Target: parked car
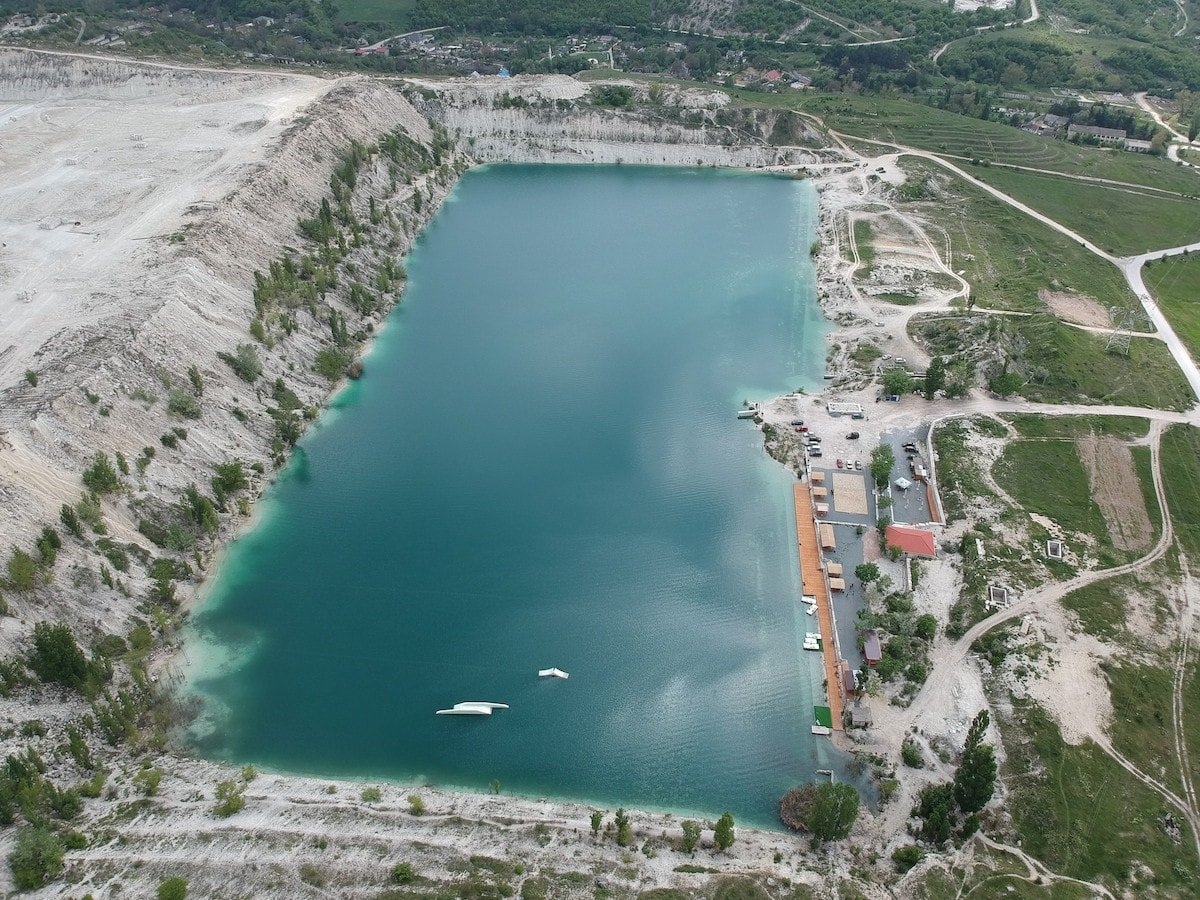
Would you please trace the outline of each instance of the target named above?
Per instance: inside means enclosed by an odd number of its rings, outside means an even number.
[[[861,460],[854,460],[854,467],[856,471],[861,471],[863,467]]]
[[[849,440],[856,440],[860,437],[860,433],[856,431],[852,431],[845,436]]]
[[[843,469],[845,465],[842,458],[836,458],[836,465],[838,469]]]
[[[809,453],[810,457],[821,457],[823,454],[819,447],[815,447],[810,449]]]

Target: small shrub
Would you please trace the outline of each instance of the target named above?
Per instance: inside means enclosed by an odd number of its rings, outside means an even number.
[[[166,433],[160,436],[160,440],[163,445],[170,449],[176,449],[178,445],[178,438],[172,433]]]
[[[95,455],[92,466],[85,470],[82,477],[84,485],[94,493],[100,495],[111,493],[119,489],[120,485],[120,480],[117,472],[109,461],[107,455],[101,451]]]
[[[925,761],[923,753],[915,741],[910,738],[905,738],[901,747],[901,755],[903,764],[909,767],[919,769],[925,767]]]
[[[38,375],[36,371],[31,369],[25,371],[25,378],[29,385],[33,387],[37,387],[39,380]]]
[[[402,862],[397,864],[392,868],[389,879],[392,884],[399,885],[408,885],[414,883],[417,877],[414,869],[410,862]]]
[[[188,372],[189,380],[192,386],[193,393],[197,398],[202,396],[204,391],[203,379],[199,370],[195,365],[189,367]]]
[[[69,533],[78,538],[83,538],[83,528],[75,509],[70,504],[63,504],[60,510],[60,520]]]
[[[188,889],[188,883],[184,878],[177,876],[173,876],[163,881],[159,886],[157,890],[157,900],[186,900]]]
[[[243,781],[247,783],[251,782],[257,777],[258,773],[255,767],[251,764],[246,764],[241,771]]]
[[[254,383],[262,373],[262,363],[253,345],[249,344],[239,344],[234,354],[218,352],[217,356],[228,365],[240,378],[248,383]]]
[[[314,365],[314,370],[331,381],[335,381],[342,376],[353,358],[349,351],[336,348],[325,348],[318,353]]]
[[[134,784],[145,797],[152,797],[157,794],[163,775],[163,770],[151,766],[142,769],[133,776],[132,780]]]
[[[216,788],[216,803],[212,811],[214,815],[220,818],[230,817],[245,807],[244,786],[233,781],[225,781],[219,783]]]
[[[28,591],[33,589],[37,581],[37,562],[30,554],[18,548],[14,547],[7,563],[8,583],[9,588],[16,591]]]
[[[168,408],[170,412],[191,419],[198,419],[201,415],[201,406],[195,395],[179,389],[173,389],[169,394]]]
[[[921,849],[915,845],[910,845],[897,848],[892,853],[892,859],[897,871],[902,874],[907,872],[920,862],[923,856]]]
[[[361,793],[361,798],[363,802],[372,803],[377,803],[381,801],[381,789],[378,787],[369,787],[363,789]]]
[[[325,879],[321,872],[314,866],[310,864],[303,864],[299,870],[299,878],[305,883],[318,888],[325,886]]]
[[[415,816],[423,815],[426,810],[424,800],[418,795],[414,794],[409,796],[407,800],[409,804],[411,814]]]

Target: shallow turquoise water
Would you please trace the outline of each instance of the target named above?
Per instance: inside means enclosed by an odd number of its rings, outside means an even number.
[[[825,350],[808,250],[815,234],[816,193],[805,183],[740,173],[624,167],[497,166],[468,173],[418,243],[408,262],[410,287],[366,361],[366,377],[343,392],[267,495],[258,527],[231,547],[195,618],[188,641],[191,688],[208,700],[196,748],[207,755],[289,771],[370,778],[408,778],[483,789],[493,779],[522,794],[716,814],[728,808],[742,822],[772,823],[777,796],[829,762],[811,734],[812,666],[799,647],[798,583],[789,475],[764,455],[759,432],[733,415],[740,402],[819,383]],[[435,717],[434,710],[465,700],[504,701],[512,706],[486,719]],[[569,681],[538,680],[535,670],[553,665],[571,672]]]

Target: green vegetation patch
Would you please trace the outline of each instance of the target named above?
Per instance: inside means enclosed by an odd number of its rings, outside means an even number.
[[[1077,615],[1085,631],[1107,640],[1116,640],[1125,636],[1127,621],[1125,594],[1130,582],[1123,579],[1114,579],[1091,584],[1067,594],[1063,599],[1063,605]]]
[[[1200,255],[1188,254],[1155,261],[1143,268],[1143,280],[1174,329],[1186,346],[1194,359],[1200,359]]]
[[[1038,295],[1041,289],[1073,292],[1091,297],[1104,306],[1136,307],[1137,301],[1124,282],[1119,270],[1066,236],[989,195],[976,186],[927,161],[906,159],[902,165],[910,181],[900,188],[900,199],[911,199],[930,224],[950,237],[953,269],[962,270],[972,289],[972,301],[978,306],[1039,312],[1046,307]]]
[[[1134,439],[1146,436],[1149,430],[1149,420],[1136,417],[1122,416],[1061,416],[1018,413],[1003,416],[1023,438],[1037,438],[1075,439],[1092,433],[1126,439]]]
[[[1111,732],[1113,747],[1144,772],[1151,774],[1174,792],[1183,794],[1175,750],[1172,706],[1173,664],[1163,655],[1154,663],[1143,665],[1128,663],[1108,667],[1107,674],[1113,709]]]
[[[1200,430],[1187,425],[1175,425],[1162,434],[1161,461],[1165,492],[1176,538],[1185,553],[1195,560],[1200,560],[1200,504],[1195,501],[1200,495]]]
[[[968,451],[972,436],[968,423],[961,421],[951,421],[936,429],[934,436],[934,446],[937,458],[938,487],[947,523],[962,519],[973,498],[983,497],[995,499],[996,495],[988,486],[975,454]]]
[[[1118,255],[1132,255],[1150,250],[1178,246],[1200,240],[1200,218],[1196,213],[1196,199],[1167,195],[997,167],[977,168],[972,171],[975,176],[1092,241],[1103,249]],[[1192,184],[1191,191],[1200,191],[1200,184]]]
[[[1112,546],[1108,528],[1100,509],[1092,497],[1088,478],[1074,441],[1058,440],[1017,440],[1008,444],[992,470],[997,482],[1027,510],[1054,520],[1067,531],[1094,537],[1104,564],[1112,565],[1125,561],[1126,556]]]
[[[873,243],[873,230],[870,222],[865,219],[856,219],[853,225],[853,237],[861,265],[858,274],[863,277],[868,273],[874,264],[875,254]]]
[[[1179,844],[1174,843],[1163,828],[1164,816],[1173,810],[1156,792],[1140,783],[1090,741],[1074,747],[1066,744],[1056,723],[1038,706],[1017,702],[1013,718],[1000,723],[1007,755],[1003,771],[1009,790],[1008,809],[1021,836],[1023,849],[1046,863],[1055,872],[1085,880],[1099,880],[1112,888],[1128,887],[1134,895],[1153,887],[1175,896],[1189,893],[1198,878],[1189,827],[1177,812],[1173,815],[1184,836]]]

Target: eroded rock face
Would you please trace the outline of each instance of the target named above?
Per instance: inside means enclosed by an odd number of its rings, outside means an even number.
[[[206,490],[216,465],[234,459],[272,469],[280,377],[300,409],[319,406],[333,386],[313,369],[317,352],[329,344],[331,312],[343,317],[349,337],[368,334],[400,294],[403,278],[378,291],[374,273],[387,259],[396,265],[466,163],[453,149],[429,153],[435,135],[428,122],[395,89],[368,78],[229,73],[4,49],[0,54],[0,102],[7,106],[0,128],[0,205],[0,323],[0,557],[13,545],[28,548],[43,525],[59,523],[60,506],[80,499],[83,472],[97,451],[126,460],[122,491],[101,499],[110,539],[160,553],[138,529],[144,507],[176,502],[189,483]],[[402,133],[407,156],[376,154],[361,164],[347,208],[364,234],[339,251],[374,293],[369,309],[347,303],[352,277],[343,277],[312,300],[270,313],[290,320],[268,328],[265,342],[251,337],[256,277],[283,257],[317,253],[320,248],[297,232],[298,219],[312,217],[331,189],[331,174],[351,145],[373,146],[392,133]],[[37,619],[49,618],[100,631],[121,631],[150,581],[137,556],[113,587],[94,583],[102,558],[82,541],[68,540],[53,570],[53,583],[7,599],[25,626],[0,629],[0,653],[11,647]],[[248,385],[217,357],[251,343],[262,362],[262,377]],[[229,504],[219,527],[227,534],[237,525],[236,504]],[[179,392],[197,396],[198,411],[171,399]],[[137,468],[148,447],[154,459]]]

